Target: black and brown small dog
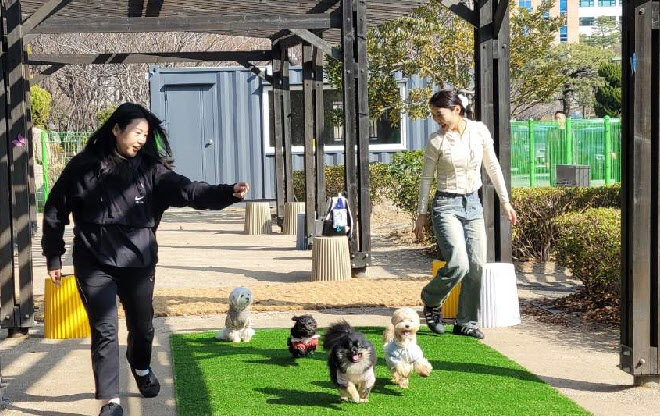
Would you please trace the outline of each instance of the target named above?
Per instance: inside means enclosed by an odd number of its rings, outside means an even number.
[[[374,367],[377,360],[375,349],[362,333],[356,331],[345,321],[341,321],[329,327],[324,337],[323,346],[328,353],[328,364],[330,372],[330,378],[339,391],[342,402],[350,399],[356,402],[368,402],[368,396],[375,383]]]
[[[317,327],[317,323],[311,315],[303,315],[299,316],[295,316],[291,319],[296,322],[291,329],[290,336],[287,340],[287,344],[290,352],[294,358],[298,358],[313,354],[317,348],[319,335],[316,334]]]

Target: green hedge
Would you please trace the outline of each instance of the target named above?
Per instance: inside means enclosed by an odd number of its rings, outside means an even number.
[[[520,260],[531,259],[548,260],[552,254],[551,250],[556,239],[557,231],[553,220],[562,215],[573,211],[580,212],[592,208],[620,206],[620,184],[610,186],[596,187],[569,187],[555,188],[551,187],[531,188],[517,188],[512,190],[512,203],[518,214],[518,223],[513,229],[513,255],[515,259]]]
[[[526,260],[530,259],[549,260],[552,255],[552,248],[557,234],[553,219],[570,212],[579,212],[592,208],[620,206],[620,184],[597,187],[557,187],[517,188],[512,190],[511,198],[518,215],[518,223],[513,229],[513,255],[515,260]],[[374,205],[384,197],[388,197],[399,208],[408,213],[414,222],[416,214],[420,177],[423,163],[423,150],[404,151],[394,154],[391,163],[387,165],[376,163],[370,164],[371,197]],[[326,166],[326,195],[331,196],[343,191],[343,166]],[[294,191],[296,200],[304,201],[304,172],[294,172]],[[430,195],[435,192],[435,184],[431,185]]]
[[[416,218],[420,181],[423,164],[424,150],[418,150],[416,151],[403,151],[395,154],[392,159],[391,163],[387,166],[388,176],[390,180],[388,188],[388,196],[397,207],[410,214],[413,222]],[[435,186],[432,186],[431,193],[435,193]]]
[[[565,213],[600,207],[619,207],[620,195],[620,184],[610,186],[598,187],[563,187],[513,188],[511,198],[518,215],[518,225],[513,228],[513,257],[518,260],[534,259],[547,260],[551,257],[551,248],[556,237],[555,228],[552,223],[553,219]],[[395,154],[391,162],[387,167],[389,183],[385,188],[388,196],[397,207],[409,213],[414,222],[416,215],[420,177],[423,164],[423,150],[405,151]],[[435,183],[430,190],[431,196],[435,191]]]
[[[51,94],[46,90],[36,85],[32,85],[30,88],[31,114],[34,126],[43,129],[45,128],[50,115],[52,100]]]
[[[380,202],[387,192],[386,189],[389,183],[388,176],[387,165],[380,163],[369,163],[370,194],[372,205]],[[337,194],[345,191],[344,186],[344,165],[330,165],[325,167],[326,193],[326,199]],[[305,201],[305,176],[303,171],[293,171],[293,177],[294,197],[296,201]]]
[[[574,277],[582,281],[584,285],[583,292],[590,298],[595,298],[605,301],[618,298],[620,287],[621,222],[621,213],[619,209],[613,208],[596,208],[578,212],[568,213],[552,220],[556,230],[556,241],[553,248],[558,264],[570,269]]]

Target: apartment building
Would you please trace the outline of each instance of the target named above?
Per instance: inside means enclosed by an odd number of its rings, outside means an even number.
[[[579,33],[583,35],[591,35],[597,18],[602,17],[607,17],[619,24],[621,23],[622,11],[622,6],[623,0],[574,0],[579,3],[578,13],[579,19]]]
[[[566,24],[560,28],[557,38],[557,42],[579,42],[579,35],[591,35],[597,18],[603,16],[609,17],[619,23],[622,15],[622,4],[623,0],[556,0],[549,14],[554,17],[562,15],[566,16]],[[537,7],[543,0],[518,0],[519,7],[531,9]]]
[[[556,0],[552,8],[549,13],[550,16],[555,17],[562,15],[566,16],[566,24],[560,28],[556,38],[557,42],[579,42],[579,35],[578,2],[581,0]],[[534,9],[542,3],[542,0],[518,0],[518,4],[520,8]]]

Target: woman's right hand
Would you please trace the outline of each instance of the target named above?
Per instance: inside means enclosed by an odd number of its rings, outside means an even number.
[[[418,241],[423,241],[425,233],[426,228],[429,223],[429,214],[427,213],[425,214],[419,214],[416,221],[415,226],[413,230]]]
[[[56,269],[58,270],[54,270],[48,271],[49,276],[52,282],[57,286],[61,286],[62,273],[61,269]]]

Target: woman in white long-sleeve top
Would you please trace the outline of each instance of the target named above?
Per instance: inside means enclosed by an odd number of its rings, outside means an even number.
[[[426,147],[418,203],[418,216],[415,229],[418,239],[422,237],[430,216],[428,212],[428,199],[431,182],[435,175],[437,182],[437,191],[433,200],[431,213],[433,226],[441,257],[446,263],[423,289],[421,295],[424,305],[423,311],[428,327],[437,334],[445,332],[441,319],[441,306],[455,285],[462,280],[457,319],[453,330],[453,334],[483,338],[483,334],[477,326],[477,318],[480,306],[480,292],[483,266],[486,261],[486,234],[483,216],[483,210],[478,193],[481,186],[481,169],[483,165],[496,190],[505,213],[512,224],[516,224],[516,213],[511,204],[499,162],[495,153],[493,139],[484,123],[467,119],[465,115],[468,99],[453,90],[442,90],[435,93],[428,102],[433,119],[440,125],[440,130],[432,134]]]

